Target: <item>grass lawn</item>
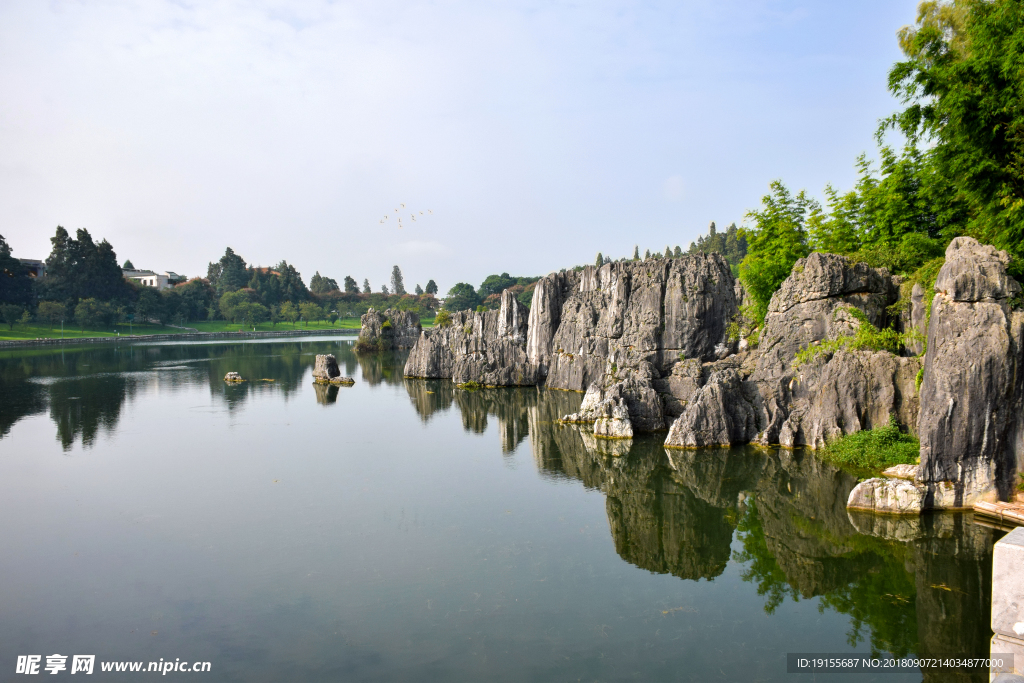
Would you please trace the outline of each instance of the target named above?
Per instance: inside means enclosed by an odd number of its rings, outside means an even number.
[[[31,323],[27,325],[15,324],[13,330],[4,325],[0,325],[0,341],[45,338],[60,338],[71,339],[87,337],[106,337],[131,334],[140,335],[189,333],[191,330],[153,324],[119,324],[112,328],[100,330],[96,329],[82,330],[78,327],[65,325],[62,336],[60,326],[50,330],[49,325],[38,323]],[[345,318],[339,320],[332,326],[326,321],[309,323],[308,328],[305,323],[278,323],[273,326],[270,322],[257,325],[257,331],[290,331],[301,332],[307,330],[359,330],[361,321],[357,318]],[[186,326],[204,333],[252,331],[241,324],[223,321],[186,322]],[[421,321],[425,328],[433,325],[433,317]]]

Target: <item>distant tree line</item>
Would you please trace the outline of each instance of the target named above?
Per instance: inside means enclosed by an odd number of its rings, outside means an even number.
[[[35,320],[54,326],[74,323],[83,328],[105,328],[128,321],[183,325],[193,321],[222,320],[253,326],[260,323],[335,321],[341,317],[360,316],[370,308],[397,308],[428,316],[438,308],[437,285],[430,279],[425,289],[416,284],[414,295],[406,292],[403,275],[396,264],[391,271],[390,289],[385,285],[379,293],[371,293],[367,279],[361,292],[351,276],[343,277],[344,292],[334,279],[315,273],[308,288],[296,268],[283,260],[273,267],[253,266],[229,247],[218,261],[209,263],[206,278],[193,278],[162,291],[125,278],[112,246],[106,239],[96,243],[88,231],[80,228],[74,237],[58,225],[47,260],[45,277],[35,279],[13,254],[6,240],[0,235],[0,320],[10,327]],[[132,261],[126,261],[123,269],[133,269]]]

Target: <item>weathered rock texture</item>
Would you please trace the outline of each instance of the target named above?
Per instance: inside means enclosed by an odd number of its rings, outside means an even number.
[[[342,376],[336,358],[333,354],[320,354],[316,356],[313,372],[314,382],[320,384],[354,384],[354,380],[349,377]]]
[[[417,378],[451,379],[458,384],[473,382],[487,386],[523,386],[536,385],[538,378],[537,367],[528,360],[526,352],[527,311],[510,290],[502,293],[500,310],[479,313],[466,311],[452,313],[450,325],[422,331],[407,360],[404,373],[406,377]]]
[[[549,387],[582,391],[604,376],[607,362],[619,367],[630,367],[645,362],[662,372],[683,357],[710,361],[729,352],[728,327],[738,313],[734,279],[726,262],[717,254],[700,254],[683,258],[611,263],[598,268],[589,266],[578,272],[559,272],[541,279],[536,285],[529,323],[527,350],[530,361],[538,365]]]
[[[409,349],[413,347],[419,338],[422,328],[418,317],[415,313],[390,309],[380,312],[371,308],[361,318],[360,339],[369,341],[384,340],[383,350],[392,349]]]
[[[1024,313],[1011,307],[1011,301],[1020,294],[1020,285],[1006,274],[1008,255],[966,236],[954,239],[946,250],[946,260],[935,284],[936,292],[931,309],[918,429],[921,440],[920,480],[928,485],[932,499],[928,503],[951,507],[968,505],[987,496],[1005,499],[1012,493],[1018,471],[1024,466],[1024,419],[1021,415],[1022,385],[1024,378]]]
[[[792,273],[772,298],[758,349],[746,355],[703,365],[700,369],[679,362],[665,382],[674,400],[666,400],[666,412],[679,411],[665,444],[671,447],[692,448],[752,442],[819,448],[840,436],[886,423],[893,413],[904,426],[915,426],[918,406],[914,381],[921,361],[884,352],[840,350],[834,353],[822,353],[798,367],[795,355],[806,347],[853,334],[862,323],[849,309],[859,309],[873,324],[886,325],[886,308],[896,301],[899,293],[888,273],[835,255],[816,253],[797,262]]]
[[[838,255],[815,253],[799,261],[772,299],[757,347],[739,335],[744,291],[719,254],[699,254],[680,258],[614,263],[551,274],[537,282],[527,325],[524,310],[507,291],[500,311],[455,314],[452,326],[422,333],[407,362],[406,375],[503,386],[545,382],[549,388],[587,392],[578,411],[561,415],[564,422],[592,424],[593,436],[620,437],[669,428],[665,446],[684,449],[749,443],[820,449],[839,437],[886,424],[891,416],[922,439],[922,460],[915,477],[877,480],[861,487],[848,502],[854,507],[897,512],[966,505],[982,496],[1007,498],[1024,463],[1024,312],[1019,310],[1020,286],[1006,274],[1007,255],[962,237],[950,244],[930,312],[925,310],[928,293],[919,285],[909,289],[910,302],[898,307],[901,279]],[[914,343],[901,354],[826,345],[855,335],[862,324],[922,331],[927,323],[927,360],[913,354],[926,346]],[[798,362],[797,354],[808,348],[821,350]]]

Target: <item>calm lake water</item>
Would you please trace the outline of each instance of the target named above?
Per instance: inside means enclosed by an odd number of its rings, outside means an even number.
[[[786,674],[786,652],[988,653],[991,546],[999,535],[965,515],[941,514],[908,520],[847,514],[844,501],[857,480],[803,453],[749,448],[665,452],[661,436],[608,444],[553,420],[577,409],[583,395],[534,389],[459,390],[446,381],[403,380],[401,356],[356,358],[349,337],[238,343],[180,343],[0,352],[0,680],[13,679],[17,655],[94,654],[101,661],[209,660],[211,673],[168,673],[169,678],[214,681],[638,681],[922,680],[922,674],[799,676]],[[311,383],[316,353],[334,353],[356,386],[324,389]],[[102,674],[97,664],[93,680],[136,680],[131,674]],[[251,381],[231,386],[221,379],[232,369]],[[926,680],[989,680],[946,672]]]

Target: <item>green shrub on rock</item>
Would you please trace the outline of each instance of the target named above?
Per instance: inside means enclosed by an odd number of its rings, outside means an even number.
[[[820,457],[835,464],[875,474],[895,465],[917,463],[919,458],[920,444],[919,440],[911,434],[903,433],[894,416],[890,415],[888,424],[846,435],[830,443],[820,453]]]

